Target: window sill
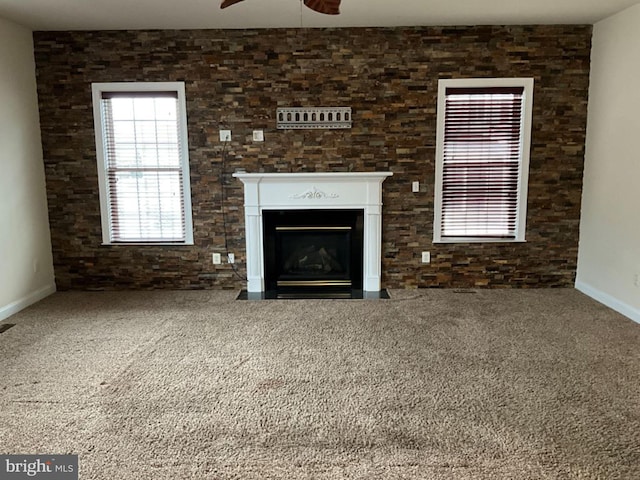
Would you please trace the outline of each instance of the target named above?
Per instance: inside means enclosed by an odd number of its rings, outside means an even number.
[[[515,239],[493,238],[464,237],[452,237],[452,238],[433,240],[432,244],[453,244],[476,243],[525,243],[528,242],[524,239]]]
[[[139,242],[104,242],[100,245],[105,246],[164,246],[162,247],[173,246],[177,247],[186,246],[192,246],[195,244],[192,242]]]

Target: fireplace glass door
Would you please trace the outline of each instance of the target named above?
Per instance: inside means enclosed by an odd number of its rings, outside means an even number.
[[[350,271],[351,239],[352,226],[278,226],[276,230],[276,247],[279,260],[276,264],[278,269],[277,276],[277,287],[325,286],[352,287]]]

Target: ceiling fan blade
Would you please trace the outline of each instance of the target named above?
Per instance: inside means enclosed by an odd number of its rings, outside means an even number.
[[[240,2],[244,0],[223,0],[220,8],[223,9]]]
[[[339,7],[342,0],[304,0],[304,4],[309,8],[319,13],[331,15],[336,15],[340,13]]]

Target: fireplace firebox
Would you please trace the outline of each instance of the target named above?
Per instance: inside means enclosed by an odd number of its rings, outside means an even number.
[[[364,211],[360,209],[350,210],[332,210],[315,209],[311,210],[263,210],[263,223],[265,282],[266,290],[278,297],[315,296],[350,296],[354,290],[362,290],[363,278],[363,233]]]

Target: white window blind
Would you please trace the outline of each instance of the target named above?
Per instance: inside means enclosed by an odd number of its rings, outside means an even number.
[[[528,159],[524,162],[524,153],[527,124],[525,120],[525,86],[447,86],[444,90],[444,117],[441,128],[437,178],[436,225],[435,240],[440,241],[473,239],[480,242],[484,239],[512,241],[525,239],[522,227],[526,186],[523,182],[523,169],[528,167]]]
[[[108,231],[107,243],[189,243],[191,235],[189,198],[184,189],[188,187],[188,168],[186,146],[182,133],[185,127],[178,94],[176,90],[130,91],[113,91],[106,89],[99,92],[99,109],[102,151],[101,160],[104,186],[103,225]]]

